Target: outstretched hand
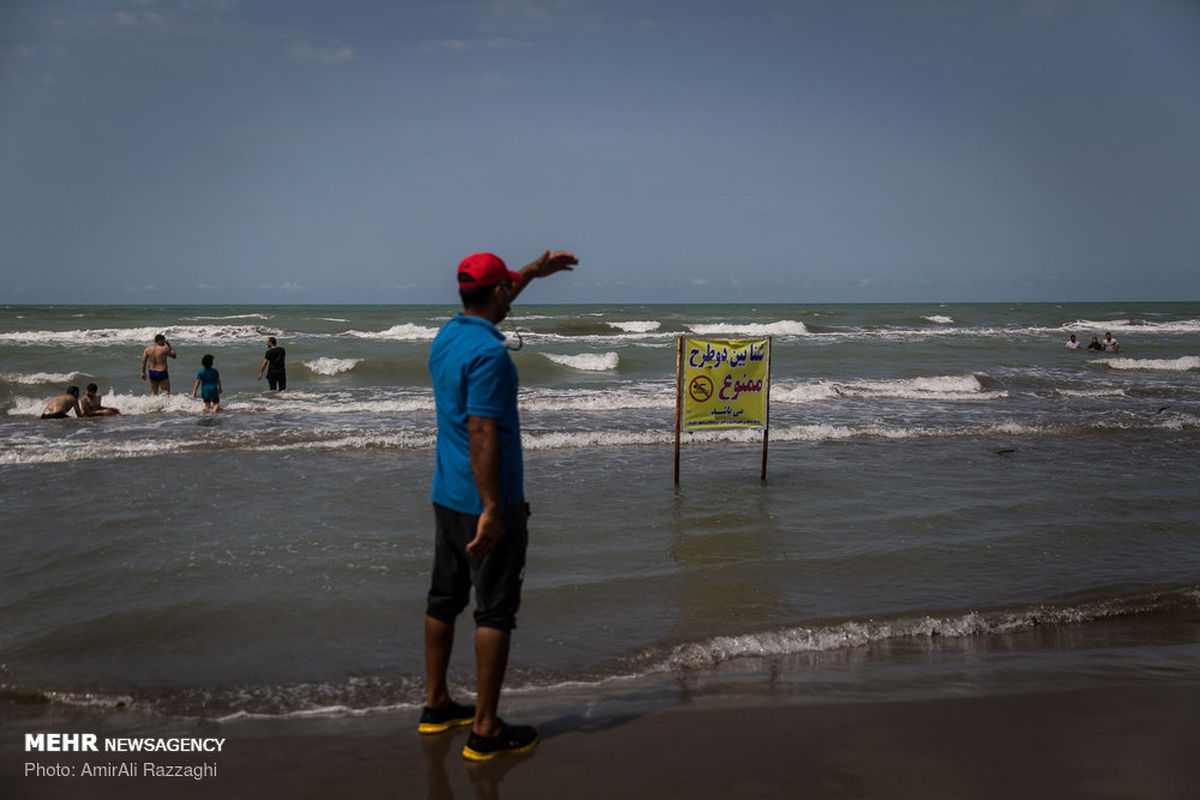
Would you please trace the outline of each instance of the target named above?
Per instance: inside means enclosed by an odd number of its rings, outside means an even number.
[[[571,252],[561,251],[552,252],[547,249],[540,257],[521,270],[526,281],[532,278],[539,278],[548,276],[564,270],[570,270],[580,262]]]

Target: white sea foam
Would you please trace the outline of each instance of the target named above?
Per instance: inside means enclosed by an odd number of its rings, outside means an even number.
[[[772,391],[772,400],[787,403],[807,403],[841,398],[951,401],[970,401],[1002,399],[1008,396],[1008,392],[985,392],[978,378],[972,374],[957,376],[940,376],[903,379],[846,382],[824,381],[813,384],[803,384],[788,388],[778,387]]]
[[[328,357],[321,357],[311,361],[301,361],[303,365],[316,374],[331,376],[352,370],[359,363],[364,360],[355,358],[340,359]]]
[[[260,444],[248,449],[269,451],[306,450],[354,450],[396,448],[401,449],[421,449],[434,447],[436,441],[436,434],[432,432],[414,431],[362,431],[313,440],[264,444]]]
[[[1062,325],[1061,329],[1065,331],[1106,332],[1134,334],[1196,333],[1200,331],[1200,319],[1186,319],[1157,322],[1137,322],[1127,319],[1099,320],[1079,320]],[[1102,332],[1095,335],[1102,336]]]
[[[250,396],[237,399],[237,408],[252,412],[300,414],[340,414],[404,414],[430,412],[436,409],[431,392],[428,396],[403,396],[374,399],[356,395],[325,395],[311,394],[307,395],[289,390],[287,394]]]
[[[130,441],[92,441],[65,447],[58,441],[38,441],[14,443],[0,452],[0,465],[74,462],[84,460],[117,460],[212,450],[216,444],[211,437],[194,437],[178,436],[170,439],[146,439]],[[351,432],[333,431],[313,431],[266,438],[251,434],[222,434],[219,445],[223,450],[263,452],[386,449],[424,449],[434,447],[437,435],[431,431],[376,430]]]
[[[584,371],[607,371],[616,369],[620,359],[616,352],[607,352],[605,353],[588,353],[576,355],[571,355],[544,353],[543,355],[552,362],[565,366]]]
[[[343,335],[364,339],[372,339],[406,341],[419,341],[432,340],[438,333],[438,328],[407,323],[403,323],[379,332],[351,330],[347,331]]]
[[[944,315],[929,315],[921,317],[930,322],[941,325],[954,324],[954,318]]]
[[[790,404],[800,404],[830,400],[835,400],[842,396],[835,388],[834,384],[822,381],[814,383],[801,384],[792,386],[785,384],[777,384],[771,387],[771,401]]]
[[[1084,398],[1117,397],[1127,396],[1126,390],[1122,388],[1095,388],[1083,390],[1055,389],[1054,393],[1063,397]]]
[[[749,323],[703,323],[686,326],[690,331],[698,335],[735,337],[740,336],[801,336],[810,334],[808,329],[802,321],[781,320],[776,322],[767,324]]]
[[[118,394],[110,389],[107,393],[101,392],[102,405],[119,409],[121,413],[134,415],[167,412],[194,412],[199,408],[203,408],[202,401],[191,397],[189,384],[186,392],[181,391],[168,395],[162,394],[155,396],[147,394]],[[39,416],[49,398],[16,397],[8,411],[9,416]]]
[[[1194,356],[1185,356],[1174,359],[1150,359],[1112,358],[1099,363],[1104,363],[1113,369],[1128,370],[1186,371],[1200,369],[1200,357]]]
[[[81,441],[64,448],[61,440],[41,438],[47,428],[31,428],[29,441],[11,441],[0,453],[0,465],[139,458],[211,450],[258,452],[384,450],[430,449],[435,445],[436,431],[431,428],[347,430],[276,430],[258,433],[211,429],[202,434],[120,441],[102,440]],[[1019,439],[1034,436],[1067,434],[1079,431],[1149,429],[1194,430],[1200,427],[1200,419],[1179,414],[1094,422],[1075,426],[1010,422],[993,425],[970,425],[962,427],[813,424],[771,428],[772,442],[825,443],[863,439],[929,439],[959,437]],[[527,431],[523,436],[523,446],[529,451],[638,446],[668,447],[674,440],[673,430],[666,428],[635,431]],[[724,429],[684,433],[681,442],[685,447],[706,446],[715,443],[757,444],[763,440],[760,429]],[[198,402],[193,401],[192,414],[199,417]],[[238,414],[249,410],[238,403]]]
[[[657,321],[611,321],[607,323],[612,327],[627,333],[646,333],[656,331],[661,327],[661,322]]]
[[[602,446],[659,445],[673,442],[673,431],[596,431],[546,432],[522,433],[522,447],[527,450],[544,450],[584,448]]]
[[[523,389],[519,399],[520,409],[524,412],[586,411],[606,412],[621,409],[674,409],[675,401],[674,386],[651,386],[636,388],[612,388],[555,390],[551,389]]]
[[[133,346],[150,344],[158,333],[163,333],[172,342],[202,343],[257,340],[266,335],[277,335],[279,331],[260,326],[246,325],[193,325],[187,326],[85,329],[61,331],[21,331],[0,333],[0,342],[14,345],[101,346]]]
[[[0,452],[0,465],[64,463],[86,460],[110,460],[149,457],[189,451],[197,447],[199,443],[180,440],[163,441],[142,440],[121,442],[91,442],[64,448],[61,442],[39,443],[18,443]]]
[[[87,377],[86,373],[77,372],[65,373],[52,373],[41,372],[37,373],[12,373],[0,374],[0,380],[11,383],[26,385],[53,384],[68,384],[83,377]]]
[[[731,660],[765,658],[857,648],[897,640],[944,640],[996,634],[1009,634],[1042,626],[1073,625],[1195,603],[1195,588],[1173,593],[1149,593],[1062,606],[1042,604],[1007,610],[972,611],[946,616],[916,616],[877,620],[873,619],[852,620],[827,625],[799,626],[732,636],[720,636],[675,647],[659,665],[659,669],[672,670],[708,669]]]

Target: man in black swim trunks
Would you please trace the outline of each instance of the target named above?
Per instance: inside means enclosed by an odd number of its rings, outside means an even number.
[[[79,402],[79,390],[77,386],[69,386],[64,394],[55,397],[48,402],[41,415],[41,419],[66,419],[69,412],[73,409],[77,417],[83,417]]]

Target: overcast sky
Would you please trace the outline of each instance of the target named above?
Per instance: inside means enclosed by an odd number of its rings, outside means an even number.
[[[1195,0],[478,0],[0,0],[0,303],[222,303],[455,302],[454,265],[472,251],[491,250],[518,268],[545,248],[574,250],[583,263],[576,272],[537,284],[522,299],[534,302],[810,302],[1200,300],[1200,3]]]

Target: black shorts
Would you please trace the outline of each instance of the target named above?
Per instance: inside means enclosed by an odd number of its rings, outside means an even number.
[[[269,371],[266,376],[270,390],[284,390],[286,387],[286,373],[281,371],[273,373]]]
[[[530,512],[528,504],[523,502],[508,506],[503,515],[503,536],[493,552],[483,558],[473,558],[467,555],[466,545],[475,538],[478,516],[455,511],[434,503],[436,526],[435,551],[431,585],[427,598],[426,615],[452,625],[468,603],[471,587],[475,589],[475,621],[477,626],[509,631],[516,627],[516,616],[520,603],[528,539],[527,522]]]

